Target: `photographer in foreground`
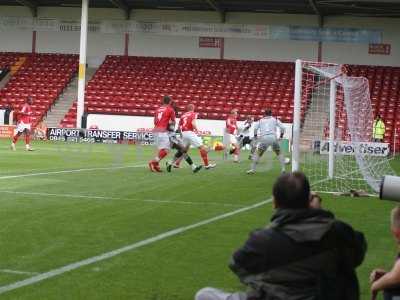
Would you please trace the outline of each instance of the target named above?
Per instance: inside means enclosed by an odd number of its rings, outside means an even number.
[[[366,244],[363,234],[355,231],[348,225],[335,219],[332,213],[319,209],[310,208],[310,186],[305,174],[298,172],[282,174],[277,180],[273,187],[274,205],[276,211],[272,217],[270,226],[252,232],[244,245],[234,253],[230,267],[233,271],[248,288],[247,293],[236,293],[230,294],[214,288],[204,288],[196,294],[195,300],[354,300],[359,299],[359,288],[355,268],[362,263],[366,250]]]
[[[373,299],[375,299],[379,291],[384,291],[384,300],[393,300],[400,299],[400,254],[395,262],[393,267],[391,271],[387,272],[382,269],[375,269],[371,274],[370,278],[371,284],[371,288],[373,295]],[[397,207],[392,210],[391,215],[391,230],[394,237],[397,243],[400,244],[400,207]]]

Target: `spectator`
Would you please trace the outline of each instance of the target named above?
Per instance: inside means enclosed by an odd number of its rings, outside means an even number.
[[[270,226],[252,232],[245,245],[235,252],[230,266],[232,270],[248,288],[247,292],[230,294],[214,288],[204,288],[195,295],[195,300],[354,300],[359,299],[359,288],[355,268],[362,263],[366,250],[366,244],[363,234],[355,231],[348,225],[335,219],[332,213],[322,210],[310,209],[310,188],[308,180],[305,175],[299,172],[282,174],[277,180],[273,188],[273,201],[276,211],[272,217]]]
[[[321,202],[322,204],[322,198],[315,192],[310,192],[310,207],[316,209],[321,209],[322,207]]]
[[[371,285],[371,290],[373,294],[373,300],[377,296],[378,291],[383,291],[385,300],[393,300],[400,299],[400,253],[397,258],[391,271],[387,272],[382,269],[376,269],[372,272],[370,277]],[[399,246],[400,242],[400,207],[398,206],[392,210],[391,215],[391,230],[395,240]]]
[[[380,115],[378,114],[373,124],[373,141],[376,142],[383,142],[384,137],[385,133],[385,125]]]

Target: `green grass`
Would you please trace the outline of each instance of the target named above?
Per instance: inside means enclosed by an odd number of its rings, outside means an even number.
[[[219,153],[210,155],[219,164],[215,170],[202,171],[194,176],[187,167],[168,174],[153,174],[148,171],[146,163],[153,153],[153,148],[121,145],[99,145],[52,143],[35,143],[36,152],[25,152],[21,143],[17,152],[10,152],[7,141],[0,141],[0,270],[8,269],[29,272],[42,273],[141,241],[179,227],[190,225],[270,198],[272,185],[279,172],[277,161],[259,166],[261,171],[252,177],[244,174],[249,165],[244,156],[241,164],[222,161]],[[230,290],[243,288],[227,267],[232,252],[243,243],[250,231],[267,223],[272,213],[271,204],[262,206],[167,238],[108,259],[73,270],[37,283],[0,294],[0,299],[84,299],[191,300],[197,290],[206,285]],[[395,204],[371,198],[348,198],[323,195],[325,207],[366,234],[369,245],[367,258],[358,271],[362,289],[362,299],[369,299],[368,275],[373,268],[379,266],[389,268],[395,256],[396,248],[388,228],[390,210]],[[33,275],[0,272],[0,287],[28,278]],[[79,172],[43,174],[35,176],[16,177],[21,174],[44,173],[91,168]],[[393,160],[393,166],[400,172],[400,159]],[[199,162],[197,151],[193,151],[194,160]]]

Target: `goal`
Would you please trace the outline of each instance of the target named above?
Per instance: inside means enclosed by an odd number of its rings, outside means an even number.
[[[394,174],[389,162],[389,145],[385,143],[374,143],[372,139],[374,114],[371,104],[368,79],[363,77],[354,77],[348,76],[348,70],[345,66],[331,63],[313,62],[297,60],[296,64],[292,150],[292,171],[301,170],[309,177],[313,190],[327,192],[339,192],[362,191],[372,195],[378,192],[382,176]]]

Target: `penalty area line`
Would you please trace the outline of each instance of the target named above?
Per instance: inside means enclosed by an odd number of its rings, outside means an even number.
[[[57,174],[67,174],[71,173],[88,172],[102,170],[114,170],[132,168],[138,168],[148,166],[144,164],[139,164],[141,165],[120,166],[115,166],[90,168],[74,169],[67,170],[53,171],[45,172],[31,173],[12,175],[0,176],[0,180],[9,179],[19,178],[30,177],[41,176]]]
[[[0,294],[1,294],[27,286],[52,278],[82,267],[115,257],[122,254],[165,239],[181,234],[190,230],[198,228],[236,215],[262,206],[272,202],[272,198],[269,199],[226,213],[192,224],[171,230],[132,244],[89,258],[66,265],[46,272],[35,275],[26,279],[2,286],[0,286]]]
[[[75,194],[60,194],[54,193],[32,192],[11,191],[7,190],[0,190],[1,193],[20,195],[27,196],[40,196],[47,197],[68,198],[83,199],[106,200],[126,201],[139,202],[152,203],[173,204],[196,205],[213,205],[220,206],[241,207],[245,207],[243,205],[228,203],[220,202],[222,203],[214,202],[198,202],[190,201],[168,200],[147,199],[131,198],[123,198],[108,196],[85,195]]]

